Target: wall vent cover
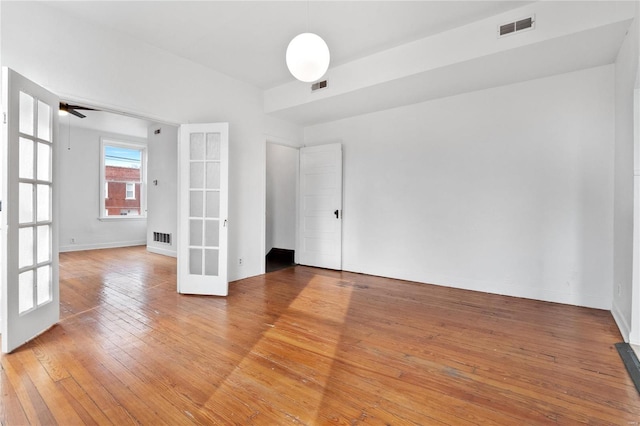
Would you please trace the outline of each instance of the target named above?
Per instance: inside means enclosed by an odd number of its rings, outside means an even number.
[[[153,232],[153,241],[165,244],[171,245],[171,234],[167,233]]]
[[[502,37],[526,30],[531,30],[535,28],[535,16],[533,15],[528,17],[511,22],[503,24],[498,26],[498,37]]]
[[[327,86],[327,80],[323,80],[312,84],[311,89],[312,92],[315,91],[326,88]]]

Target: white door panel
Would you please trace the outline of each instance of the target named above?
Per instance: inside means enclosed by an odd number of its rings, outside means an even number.
[[[0,216],[1,242],[0,246],[1,270],[2,352],[9,352],[46,330],[59,320],[58,245],[57,216],[57,201],[54,170],[57,154],[58,115],[59,101],[58,97],[8,68],[2,68],[2,101],[6,117],[2,133],[2,147],[0,154],[2,209]]]
[[[342,151],[341,143],[301,148],[300,153],[300,239],[298,260],[300,264],[340,270],[342,266]]]
[[[228,200],[228,123],[216,123],[214,124],[189,124],[180,126],[179,153],[179,206],[178,249],[178,293],[227,296],[228,292],[227,269],[227,222]]]

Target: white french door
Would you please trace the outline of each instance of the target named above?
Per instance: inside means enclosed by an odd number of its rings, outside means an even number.
[[[212,124],[188,124],[180,126],[179,149],[179,179],[178,260],[178,276],[177,285],[178,293],[226,296],[228,292],[227,269],[227,222],[228,200],[228,123],[214,123]]]
[[[299,243],[300,251],[298,259],[300,264],[338,270],[342,268],[342,144],[329,144],[317,146],[300,148],[300,222]]]
[[[1,242],[0,247],[1,269],[2,353],[10,352],[55,324],[59,319],[59,302],[56,186],[54,182],[57,146],[59,98],[10,69],[2,68],[2,87],[3,121],[0,172],[2,209],[0,213]]]

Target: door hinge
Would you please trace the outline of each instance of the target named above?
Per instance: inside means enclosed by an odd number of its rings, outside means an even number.
[[[7,124],[7,116],[6,112],[3,112],[3,124]]]

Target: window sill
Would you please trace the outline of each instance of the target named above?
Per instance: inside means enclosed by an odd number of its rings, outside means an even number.
[[[107,222],[112,221],[146,221],[148,217],[144,216],[132,216],[125,215],[121,216],[110,216],[98,217],[98,220]]]

